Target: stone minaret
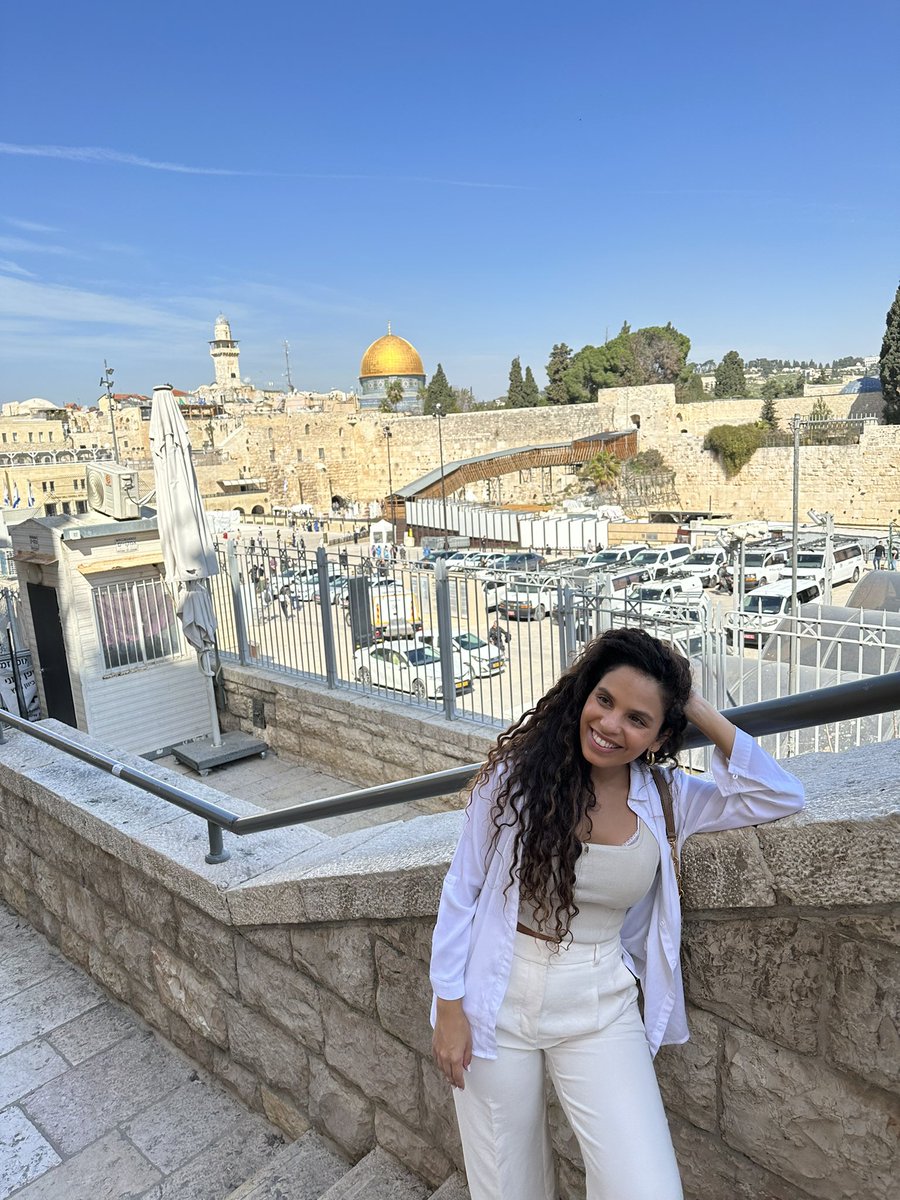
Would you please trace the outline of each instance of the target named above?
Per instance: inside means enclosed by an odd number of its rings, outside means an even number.
[[[237,389],[241,383],[239,368],[239,351],[237,341],[232,339],[230,324],[226,317],[220,313],[216,320],[214,330],[214,339],[210,343],[211,348],[210,352],[215,366],[215,385],[223,389]]]

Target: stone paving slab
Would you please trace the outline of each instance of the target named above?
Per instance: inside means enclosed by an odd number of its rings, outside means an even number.
[[[50,1032],[58,1026],[87,1011],[100,1005],[106,998],[100,987],[79,970],[59,959],[52,973],[41,981],[23,989],[0,1003],[0,1056]]]
[[[0,1033],[6,1053],[0,1054],[0,1200],[201,1200],[221,1200],[284,1147],[280,1131],[244,1106],[221,1084],[147,1027],[135,1014],[109,996],[0,901],[0,963],[28,963],[38,982],[20,978],[20,990],[0,1003]]]
[[[44,939],[35,931],[27,929],[16,940],[16,945],[0,963],[0,1002],[22,990],[51,976],[58,967],[57,961],[47,957]]]
[[[115,1002],[107,1002],[60,1027],[47,1036],[51,1046],[63,1056],[69,1064],[76,1066],[103,1050],[107,1049],[125,1037],[133,1034],[143,1027],[139,1018],[130,1010]]]
[[[146,1193],[146,1189],[160,1179],[160,1173],[116,1130],[87,1147],[79,1154],[44,1174],[36,1181],[15,1194],[14,1200],[135,1200]]]
[[[164,1173],[169,1174],[181,1168],[208,1145],[210,1129],[221,1130],[237,1126],[248,1117],[247,1111],[237,1098],[222,1090],[208,1088],[195,1070],[187,1082],[122,1126],[122,1131],[147,1159]]]
[[[27,1118],[20,1108],[13,1105],[0,1112],[0,1200],[5,1198],[61,1162],[60,1156]]]
[[[44,1040],[39,1040],[30,1043],[0,1058],[0,1110],[23,1097],[45,1083],[69,1069],[69,1063]]]
[[[144,1194],[141,1200],[221,1200],[245,1180],[283,1150],[284,1138],[261,1117],[248,1113],[240,1128],[219,1138],[185,1166]]]
[[[191,1068],[186,1060],[177,1056],[149,1029],[126,1039],[39,1088],[22,1103],[29,1118],[49,1135],[62,1154],[74,1154],[187,1081]]]
[[[276,810],[307,801],[354,791],[358,785],[302,764],[286,762],[269,749],[265,759],[253,759],[215,770],[207,779],[208,785],[229,796],[251,802],[267,810]],[[356,814],[349,814],[305,822],[304,827],[334,837],[359,830],[413,818],[428,810],[414,801]],[[169,756],[156,761],[176,773],[194,775],[189,768]]]

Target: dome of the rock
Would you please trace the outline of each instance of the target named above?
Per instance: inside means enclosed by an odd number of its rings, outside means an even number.
[[[419,353],[410,342],[392,333],[389,324],[387,334],[374,341],[363,354],[359,372],[360,395],[359,400],[361,409],[383,409],[390,384],[399,382],[402,392],[402,399],[392,405],[393,411],[404,412],[421,411],[420,389],[425,386],[426,378],[424,367]]]

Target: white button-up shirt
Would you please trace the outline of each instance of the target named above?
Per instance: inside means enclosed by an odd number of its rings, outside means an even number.
[[[443,886],[433,941],[430,978],[435,997],[461,1000],[471,1027],[474,1056],[496,1058],[496,1019],[508,985],[519,906],[518,872],[509,886],[516,826],[502,826],[495,846],[491,813],[500,775],[496,773],[473,790],[459,842]],[[628,806],[651,830],[659,843],[661,867],[649,892],[626,912],[621,933],[624,962],[641,983],[644,997],[644,1022],[649,1045],[654,1056],[661,1044],[685,1042],[689,1038],[680,967],[681,909],[660,797],[650,771],[637,760],[632,764]],[[666,771],[672,789],[678,849],[691,834],[762,824],[800,810],[804,803],[804,786],[740,729],[729,761],[716,749],[712,761],[712,780],[689,775],[678,769]]]

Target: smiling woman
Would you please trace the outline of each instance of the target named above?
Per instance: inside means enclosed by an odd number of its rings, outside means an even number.
[[[628,1196],[630,1200],[678,1200],[683,1193],[651,1059],[661,1044],[688,1040],[679,964],[680,910],[675,864],[669,850],[662,792],[672,798],[677,848],[689,835],[773,820],[803,807],[802,785],[692,689],[689,662],[641,629],[611,630],[595,640],[534,708],[502,735],[474,784],[462,835],[442,891],[432,953],[434,1057],[453,1089],[472,1200],[552,1200],[557,1195],[544,1099],[545,1060],[585,1161],[588,1195]],[[687,723],[692,722],[716,745],[710,782],[680,772],[675,759]]]

